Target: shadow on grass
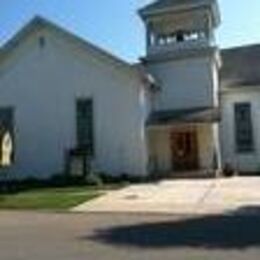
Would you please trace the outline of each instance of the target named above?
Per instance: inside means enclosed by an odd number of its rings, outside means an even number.
[[[84,237],[81,239],[91,239],[97,242],[109,244],[116,246],[146,248],[174,248],[187,247],[213,249],[244,249],[250,247],[256,247],[260,246],[260,207],[244,207],[246,208],[241,208],[234,212],[216,216],[208,216],[163,222],[159,223],[142,223],[137,225],[121,226],[113,227],[101,230],[96,230],[94,235],[91,237]]]

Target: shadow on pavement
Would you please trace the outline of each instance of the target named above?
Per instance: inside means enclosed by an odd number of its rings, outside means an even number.
[[[148,248],[188,247],[214,249],[244,249],[250,247],[255,247],[260,246],[260,207],[243,207],[234,212],[216,216],[208,216],[178,220],[156,223],[143,223],[135,225],[123,226],[118,226],[95,231],[95,234],[91,237],[84,237],[81,239],[91,239],[103,243],[110,244],[116,246]]]

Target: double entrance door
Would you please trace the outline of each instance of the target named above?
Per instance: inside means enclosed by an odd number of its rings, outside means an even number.
[[[198,139],[196,129],[190,129],[188,130],[173,130],[171,133],[171,146],[172,162],[172,166],[174,171],[189,171],[198,170],[199,166],[198,151]]]

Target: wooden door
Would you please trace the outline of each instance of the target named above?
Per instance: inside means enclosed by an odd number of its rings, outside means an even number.
[[[185,131],[173,131],[171,135],[171,142],[172,160],[173,170],[178,171],[182,171],[197,170],[199,166],[198,157],[198,145],[197,134],[195,130],[189,130]]]

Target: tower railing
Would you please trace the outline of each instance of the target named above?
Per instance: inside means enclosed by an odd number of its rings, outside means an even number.
[[[191,49],[199,49],[204,48],[211,47],[215,46],[215,41],[210,41],[209,39],[205,38],[200,38],[202,39],[191,40],[187,41],[175,42],[160,43],[152,45],[149,46],[147,51],[149,56],[150,55],[161,54],[172,52],[176,52],[183,51]]]

